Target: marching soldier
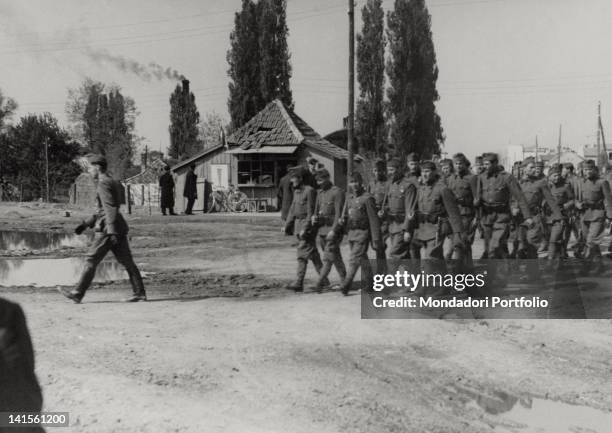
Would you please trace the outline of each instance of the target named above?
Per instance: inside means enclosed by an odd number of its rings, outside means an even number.
[[[551,211],[551,221],[562,221],[563,218],[555,200],[550,191],[547,181],[539,176],[538,165],[531,159],[527,159],[524,164],[524,176],[520,183],[521,189],[527,203],[528,208],[534,224],[529,224],[527,228],[523,225],[519,225],[519,246],[518,255],[523,258],[530,259],[538,259],[538,244],[545,238],[546,234],[543,228],[544,223],[543,218],[542,205],[545,201]],[[514,215],[521,211],[517,208],[512,208]]]
[[[477,176],[483,173],[484,169],[483,162],[483,157],[481,156],[477,156],[475,157],[474,166],[474,174]]]
[[[336,269],[342,281],[346,278],[346,269],[341,254],[340,247],[343,234],[339,222],[342,212],[345,200],[345,194],[342,189],[332,184],[330,180],[330,173],[325,169],[321,169],[316,172],[315,177],[320,188],[316,198],[315,213],[312,219],[313,226],[318,228],[318,236],[321,249],[323,253],[323,264],[315,290],[320,291],[322,290],[333,265]]]
[[[107,161],[102,155],[95,155],[90,158],[90,171],[97,184],[96,198],[98,211],[94,215],[82,223],[75,229],[75,233],[80,234],[87,228],[94,228],[96,235],[87,257],[84,271],[79,280],[76,287],[71,291],[59,290],[62,294],[76,303],[80,303],[94,278],[97,267],[110,250],[112,251],[118,261],[126,268],[134,294],[125,301],[130,302],[147,301],[146,295],[141,275],[133,259],[127,236],[128,226],[120,211],[122,192],[122,187],[120,183],[110,177],[107,173]]]
[[[440,170],[441,174],[440,179],[446,184],[447,184],[449,177],[454,173],[453,164],[453,160],[449,159],[442,159],[439,164],[440,166]]]
[[[564,232],[569,223],[570,213],[574,205],[574,194],[572,186],[564,180],[561,174],[561,167],[555,166],[550,169],[548,173],[551,193],[562,214],[562,219],[555,220],[550,206],[545,206],[546,223],[549,227],[550,238],[549,239],[549,252],[548,257],[550,261],[566,257],[565,252]]]
[[[573,233],[575,239],[574,252],[574,256],[581,259],[584,246],[584,240],[582,237],[581,224],[579,214],[574,207],[570,210],[568,223],[564,231],[564,241],[563,250],[566,257],[567,257],[567,247],[571,236]],[[574,198],[577,199],[580,195],[580,187],[581,183],[579,177],[574,174],[574,166],[571,162],[563,163],[561,175],[566,183],[569,185],[572,190]]]
[[[389,225],[389,257],[393,259],[406,259],[410,258],[410,248],[409,244],[411,236],[411,227],[410,220],[414,212],[416,201],[416,179],[413,172],[405,177],[401,171],[401,162],[396,159],[389,161],[388,167],[388,171],[390,178],[386,207],[384,209],[385,217]]]
[[[507,242],[511,217],[510,202],[511,197],[515,199],[525,218],[525,223],[530,226],[533,222],[532,216],[518,182],[514,176],[500,169],[497,153],[488,153],[483,156],[484,172],[478,176],[477,195],[474,202],[475,206],[480,207],[482,213],[481,222],[484,228],[485,248],[486,257],[490,259],[508,258]]]
[[[373,278],[371,266],[367,254],[368,246],[371,241],[373,248],[377,251],[383,248],[383,241],[380,226],[380,221],[377,214],[375,201],[373,196],[365,191],[361,174],[356,172],[351,175],[349,186],[352,193],[347,201],[346,212],[343,216],[343,223],[346,228],[350,249],[349,265],[346,277],[339,287],[344,296],[348,294],[355,275],[361,264],[363,274],[362,284],[370,284]]]
[[[610,190],[610,186],[607,180],[599,178],[597,168],[593,160],[587,160],[583,165],[584,177],[580,184],[580,195],[577,199],[576,204],[576,208],[581,212],[582,230],[586,245],[586,249],[584,257],[587,265],[591,262],[595,263],[594,273],[598,273],[603,271],[603,263],[599,244],[604,233],[605,223],[606,218],[612,220],[612,196]]]
[[[543,179],[545,178],[544,171],[544,164],[543,160],[538,160],[535,162],[535,166],[534,177],[537,179]]]
[[[442,271],[445,266],[443,247],[446,235],[452,235],[454,245],[461,248],[465,240],[461,215],[453,193],[441,182],[436,170],[436,165],[431,161],[426,161],[421,164],[421,179],[417,191],[417,203],[415,217],[415,227],[413,244],[415,249],[420,249],[420,258],[425,261],[424,268],[430,268],[428,272]]]
[[[474,199],[477,195],[477,177],[470,172],[470,163],[463,153],[458,153],[453,156],[454,168],[454,173],[448,178],[447,185],[448,189],[452,192],[456,200],[461,218],[462,224],[466,235],[465,250],[465,263],[470,270],[473,266],[472,251],[476,228],[478,224],[477,211],[474,205]]]
[[[387,201],[390,181],[388,180],[386,162],[382,159],[376,159],[374,170],[373,169],[374,178],[368,186],[367,191],[369,193],[374,197],[378,213],[381,220],[381,231],[383,238],[383,248],[376,250],[377,268],[378,266],[377,273],[381,274],[386,273],[386,241],[389,235],[388,229],[389,225],[384,213],[384,209]]]
[[[285,225],[284,231],[287,235],[292,233],[292,226],[298,240],[297,249],[297,277],[294,283],[289,284],[286,288],[298,292],[303,292],[303,284],[307,268],[308,260],[312,261],[319,274],[323,265],[318,251],[316,245],[316,232],[312,225],[312,218],[314,214],[316,202],[316,191],[309,185],[304,184],[304,179],[306,175],[306,169],[303,167],[297,167],[291,171],[291,180],[293,187],[293,199]],[[325,278],[322,285],[326,287],[329,283]]]
[[[420,177],[419,160],[418,156],[414,153],[407,154],[407,161],[406,165],[407,169],[405,173],[406,179],[414,183],[415,187],[418,185],[418,178]]]

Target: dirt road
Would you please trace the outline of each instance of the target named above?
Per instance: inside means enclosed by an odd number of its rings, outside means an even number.
[[[360,320],[360,296],[341,297],[336,293],[294,295],[281,288],[291,277],[295,260],[290,239],[281,236],[276,219],[256,216],[229,219],[204,215],[171,219],[140,217],[130,218],[133,251],[145,270],[156,273],[146,280],[151,302],[136,304],[118,302],[130,292],[125,281],[95,286],[80,306],[69,303],[50,288],[1,288],[0,296],[19,302],[26,311],[36,350],[38,375],[44,390],[46,411],[70,411],[72,428],[61,431],[116,432],[516,432],[537,431],[513,418],[512,408],[537,404],[538,398],[612,411],[612,349],[612,324],[610,320],[489,321],[429,320]],[[1,229],[69,230],[80,217],[79,211],[66,218],[62,209],[0,208]],[[83,252],[77,248],[54,252],[51,256],[75,255]],[[562,417],[565,406],[559,404],[553,417]]]

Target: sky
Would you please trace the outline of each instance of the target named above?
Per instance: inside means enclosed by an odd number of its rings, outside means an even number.
[[[537,136],[540,147],[556,147],[561,124],[563,145],[576,148],[595,140],[598,101],[601,101],[604,130],[612,126],[612,57],[608,46],[612,38],[612,1],[600,0],[428,0],[439,71],[438,89],[441,97],[437,105],[446,137],[444,150],[450,154],[461,151],[471,157],[485,151],[500,150],[509,145],[533,145]],[[66,125],[64,110],[68,88],[78,87],[85,77],[121,86],[123,93],[134,98],[140,114],[135,124],[138,133],[152,150],[168,148],[169,98],[181,74],[189,78],[201,116],[214,110],[227,120],[228,77],[226,55],[235,12],[240,8],[240,0],[94,0],[14,1],[0,0],[0,89],[19,103],[17,116],[48,111]],[[293,77],[291,81],[296,113],[323,135],[340,128],[348,109],[348,31],[347,0],[288,0],[287,12]],[[357,32],[360,28],[360,10],[366,0],[356,0]],[[385,11],[393,9],[393,0],[383,0]]]

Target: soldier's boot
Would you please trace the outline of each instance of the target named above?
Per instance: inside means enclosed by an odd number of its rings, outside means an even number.
[[[76,303],[80,303],[84,296],[87,290],[90,286],[94,278],[96,270],[96,265],[87,261],[85,267],[77,284],[72,291],[69,292],[64,290],[59,290],[62,294]]]
[[[143,282],[142,277],[138,269],[135,264],[127,268],[127,270],[132,287],[133,291],[133,295],[125,300],[125,302],[134,302],[145,301],[147,300],[146,293]]]
[[[343,295],[347,296],[351,289],[352,283],[358,269],[359,265],[354,263],[350,263],[347,271],[346,278],[342,282],[340,286],[340,290]]]
[[[332,261],[328,260],[323,260],[323,264],[319,272],[319,278],[314,288],[315,291],[320,293],[325,287],[329,286],[329,282],[328,278],[327,278],[331,270],[332,266]],[[327,284],[324,282],[327,281]]]
[[[321,276],[321,272],[323,268],[323,264],[319,254],[316,250],[312,257],[312,261],[318,274]],[[329,280],[328,280],[327,276],[324,276],[320,281],[323,286],[329,286],[330,284]]]
[[[340,277],[341,281],[343,281],[346,277],[347,271],[343,260],[340,254],[337,254],[335,258],[333,263]]]
[[[297,264],[297,273],[295,282],[291,283],[286,286],[286,289],[295,291],[296,292],[303,292],[303,284],[306,272],[307,266],[307,261],[302,259],[298,259]]]

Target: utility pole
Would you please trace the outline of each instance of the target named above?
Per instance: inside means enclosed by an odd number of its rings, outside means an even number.
[[[597,142],[596,153],[596,164],[599,169],[601,169],[600,164],[601,145],[600,140],[600,135],[601,131],[600,127],[601,119],[600,114],[601,102],[598,102],[598,117],[597,134],[596,144]]]
[[[562,125],[560,125],[559,127],[559,131],[558,150],[558,162],[560,165],[562,147],[561,143]]]
[[[354,45],[354,0],[349,0],[349,7],[348,11],[349,23],[349,78],[348,89],[349,93],[348,110],[347,141],[348,158],[347,165],[347,178],[350,178],[353,172],[353,157],[354,135],[354,53],[355,50]]]
[[[603,145],[603,149],[606,156],[605,160],[606,167],[609,161],[609,157],[607,148],[605,140],[605,138],[602,121],[601,118],[601,104],[599,101],[598,110],[598,126],[599,132],[601,135],[601,140]]]
[[[48,148],[48,138],[45,138],[45,165],[46,187],[46,202],[49,203],[50,199],[49,177],[49,169]]]
[[[535,160],[537,163],[538,157],[538,138],[536,134],[535,141]]]

